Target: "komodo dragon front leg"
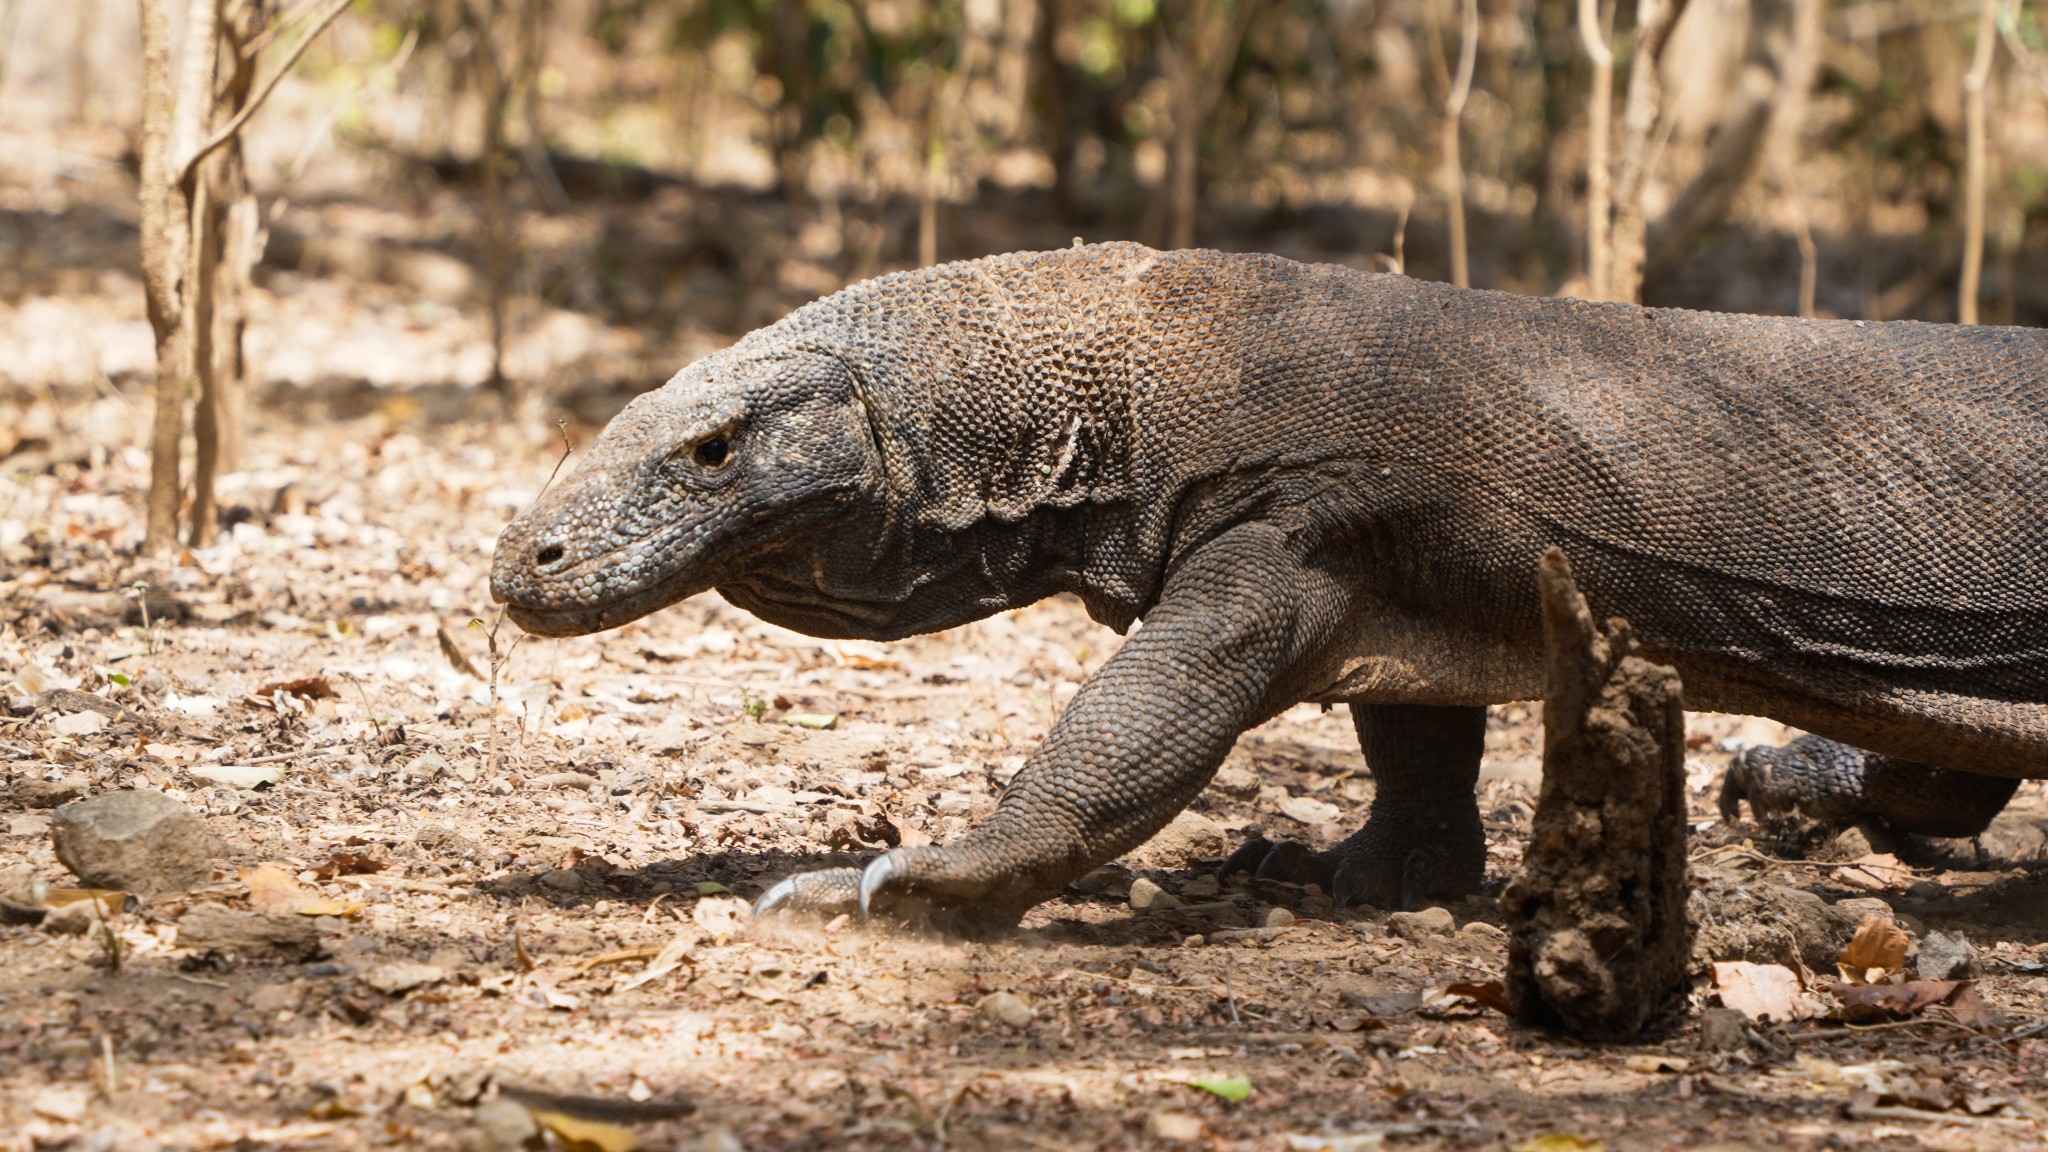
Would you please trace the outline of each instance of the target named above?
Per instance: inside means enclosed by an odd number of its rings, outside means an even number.
[[[763,895],[756,908],[831,911],[853,908],[927,913],[941,926],[970,933],[1011,928],[1027,909],[1062,892],[1067,884],[1149,839],[1203,789],[1241,732],[1294,703],[1328,668],[1346,617],[1359,603],[1354,581],[1341,578],[1344,565],[1316,555],[1284,527],[1256,522],[1232,528],[1178,560],[1141,629],[1087,683],[1001,796],[995,813],[952,845],[892,849],[864,868],[802,873],[783,880]]]

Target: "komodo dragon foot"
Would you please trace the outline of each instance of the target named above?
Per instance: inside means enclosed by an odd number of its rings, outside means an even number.
[[[1844,823],[1874,817],[1897,832],[1938,837],[1977,837],[2012,798],[2019,779],[1964,772],[1868,752],[1819,736],[1807,735],[1781,747],[1753,747],[1737,755],[1725,777],[1718,804],[1724,820],[1739,820],[1741,800],[1748,800],[1757,819],[1765,819],[1797,813],[1813,820]]]
[[[1222,879],[1243,870],[1258,878],[1321,886],[1338,906],[1365,905],[1396,910],[1418,907],[1432,900],[1454,899],[1476,891],[1484,879],[1485,840],[1474,792],[1483,748],[1486,708],[1353,704],[1351,708],[1362,749],[1377,784],[1368,824],[1328,852],[1318,852],[1296,843],[1253,838],[1233,853],[1220,870]]]
[[[954,935],[981,938],[1013,929],[1037,899],[1016,900],[1017,890],[983,881],[982,855],[972,845],[903,847],[885,853],[859,868],[845,867],[793,874],[774,884],[753,905],[756,916],[778,911],[827,915],[855,913],[863,917],[882,912]]]

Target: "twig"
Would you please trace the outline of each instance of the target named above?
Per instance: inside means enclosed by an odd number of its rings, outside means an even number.
[[[1978,1030],[1951,1019],[1935,1016],[1922,1016],[1911,1019],[1867,1025],[1844,1024],[1837,1028],[1826,1028],[1817,1031],[1792,1034],[1781,1034],[1778,1038],[1790,1042],[1801,1042],[1809,1040],[1839,1038],[1851,1035],[1900,1030],[1930,1024],[1943,1026],[1959,1030],[1975,1035],[1985,1035]]]
[[[199,163],[214,151],[236,137],[244,125],[267,100],[284,76],[289,73],[320,33],[350,6],[353,0],[336,0],[316,22],[313,27],[294,47],[280,67],[232,119],[197,148],[193,155],[179,163],[173,183],[182,186]]]
[[[1578,0],[1578,26],[1583,45],[1593,65],[1593,80],[1589,103],[1589,122],[1587,270],[1588,296],[1596,301],[1610,298],[1611,241],[1610,236],[1612,197],[1609,150],[1612,114],[1613,56],[1597,0]]]

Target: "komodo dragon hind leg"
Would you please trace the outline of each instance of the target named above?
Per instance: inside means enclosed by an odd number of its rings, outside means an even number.
[[[1429,900],[1453,898],[1475,891],[1484,879],[1485,841],[1475,795],[1487,714],[1483,706],[1366,705],[1354,703],[1351,707],[1361,746],[1376,785],[1368,824],[1331,850],[1320,854],[1298,844],[1254,838],[1225,861],[1223,877],[1244,869],[1261,878],[1321,885],[1339,905],[1364,904],[1391,909],[1417,907]]]
[[[1719,808],[1725,820],[1739,819],[1741,801],[1747,799],[1759,820],[1797,812],[1812,820],[1843,823],[1874,817],[1896,832],[1929,836],[1962,838],[1979,836],[2012,798],[2020,779],[1970,773],[1864,751],[1824,737],[1807,734],[1781,747],[1756,746],[1737,755],[1724,779]]]

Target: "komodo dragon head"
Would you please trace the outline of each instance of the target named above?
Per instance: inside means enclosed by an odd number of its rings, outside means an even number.
[[[792,350],[758,338],[697,361],[657,390],[638,396],[606,427],[578,467],[505,528],[498,541],[490,590],[516,623],[528,632],[554,637],[611,629],[715,586],[762,617],[819,635],[867,635],[877,624],[839,584],[851,585],[873,561],[889,526],[879,453],[849,368],[829,352]]]

